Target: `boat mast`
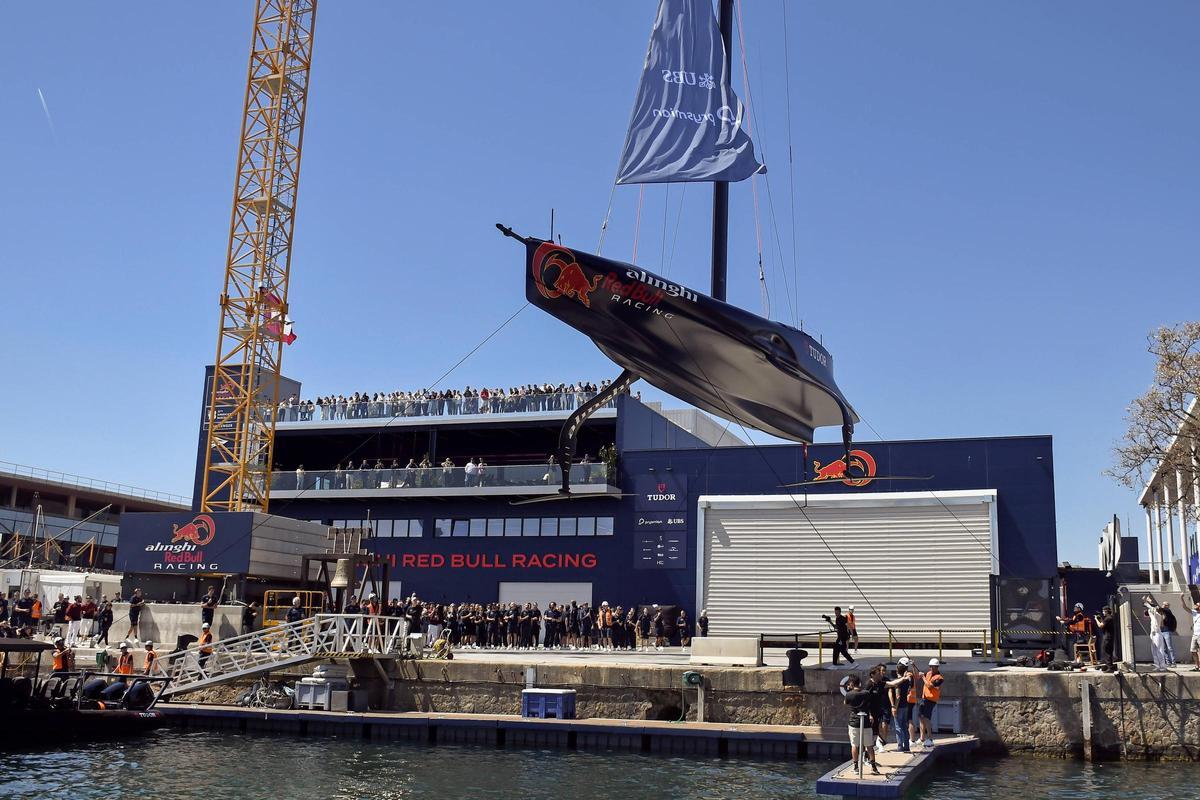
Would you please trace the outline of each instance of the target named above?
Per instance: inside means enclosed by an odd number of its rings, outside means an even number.
[[[716,181],[713,185],[713,218],[712,239],[711,296],[715,299],[725,302],[727,290],[729,183],[724,181]],[[730,86],[732,54],[733,0],[719,0],[719,27],[726,55],[721,85]]]

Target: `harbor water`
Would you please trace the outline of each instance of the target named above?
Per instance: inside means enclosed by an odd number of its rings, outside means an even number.
[[[640,800],[671,798],[813,798],[816,778],[835,765],[831,762],[664,757],[629,753],[501,749],[459,746],[433,747],[332,738],[295,738],[259,735],[163,730],[143,738],[58,749],[8,753],[0,762],[0,797],[79,800],[121,797],[232,800],[255,798],[319,799],[398,798],[492,798]],[[964,768],[939,767],[931,781],[908,796],[925,800],[981,800],[985,798],[1053,798],[1057,800],[1128,797],[1140,800],[1177,800],[1198,795],[1200,763],[1133,763],[1089,765],[1076,761],[1023,759],[976,759]]]

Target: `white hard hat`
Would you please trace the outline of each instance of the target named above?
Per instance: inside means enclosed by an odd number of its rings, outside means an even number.
[[[602,601],[602,607],[606,607],[610,604],[606,601]]]
[[[1076,603],[1074,606],[1075,609],[1081,610],[1085,609],[1082,603]]]
[[[853,605],[849,605],[848,608],[848,610],[852,611],[854,610],[854,606]]]
[[[941,663],[939,659],[935,658],[931,658],[929,662],[929,666],[933,667],[934,666],[940,666]]]
[[[908,666],[912,663],[910,658],[906,656],[903,656],[898,659],[898,665]]]
[[[209,629],[211,624],[206,622],[202,624],[202,629]]]

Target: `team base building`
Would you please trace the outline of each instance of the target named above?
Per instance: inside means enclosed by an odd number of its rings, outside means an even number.
[[[1196,468],[1159,475],[1147,495],[1147,552],[1112,519],[1101,538],[1099,569],[1060,566],[1056,541],[1053,440],[1044,435],[863,442],[854,438],[859,416],[834,379],[834,357],[816,337],[725,302],[728,185],[763,173],[729,77],[731,2],[661,0],[616,183],[709,182],[714,186],[713,283],[707,292],[564,243],[497,226],[513,243],[514,294],[590,339],[614,365],[605,381],[319,397],[279,372],[280,353],[295,338],[285,317],[287,271],[230,263],[230,280],[252,273],[239,302],[223,304],[222,342],[244,337],[205,372],[192,504],[126,511],[106,552],[111,568],[80,573],[35,563],[36,531],[25,563],[5,563],[12,637],[4,639],[5,692],[21,694],[30,725],[61,729],[63,714],[92,731],[129,733],[159,724],[397,740],[847,760],[820,779],[816,790],[831,795],[898,796],[940,759],[970,770],[970,755],[1029,753],[1091,759],[1196,759],[1200,744],[1200,611],[1190,492],[1200,494]],[[250,97],[283,95],[303,107],[312,37],[312,4],[296,3],[290,29],[254,40],[278,60],[252,59]],[[246,202],[244,214],[291,215],[297,187],[282,176],[275,211]],[[284,84],[255,73],[263,63],[284,63]],[[642,401],[639,381],[679,403]],[[835,428],[836,443],[813,444],[814,432]],[[247,103],[247,117],[284,106]],[[786,443],[755,444],[756,431]],[[298,135],[285,124],[271,136]]]

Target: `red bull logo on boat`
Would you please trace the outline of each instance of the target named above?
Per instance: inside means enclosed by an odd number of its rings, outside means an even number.
[[[586,307],[591,308],[590,294],[600,285],[603,278],[599,275],[589,280],[571,251],[547,241],[538,248],[532,260],[533,278],[540,294],[548,299],[563,297],[575,299]],[[557,273],[550,285],[546,282],[548,275]]]
[[[850,451],[850,466],[848,471],[845,456],[822,466],[820,461],[814,461],[813,466],[815,474],[813,481],[841,480],[845,485],[855,487],[862,487],[871,483],[877,473],[877,466],[875,460],[867,451],[855,449]]]

